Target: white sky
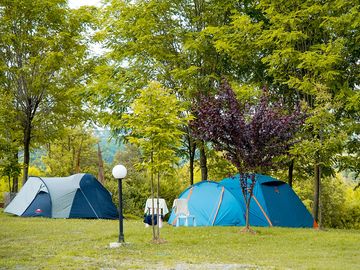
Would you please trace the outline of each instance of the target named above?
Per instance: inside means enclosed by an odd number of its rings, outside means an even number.
[[[101,0],[68,0],[69,6],[71,8],[79,8],[80,6],[87,5],[91,5],[100,6],[100,4]]]
[[[79,8],[81,6],[85,5],[92,6],[90,5],[98,6],[98,8],[101,4],[101,0],[68,0],[69,7],[75,9]],[[104,49],[102,48],[100,44],[90,44],[90,52],[91,50],[94,55],[99,55],[104,53]]]

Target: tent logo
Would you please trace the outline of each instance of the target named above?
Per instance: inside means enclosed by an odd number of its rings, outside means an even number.
[[[39,208],[35,210],[35,213],[39,214],[43,212],[42,209]]]

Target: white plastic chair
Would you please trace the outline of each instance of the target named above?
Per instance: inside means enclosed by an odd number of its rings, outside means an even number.
[[[174,214],[175,212],[176,227],[179,227],[180,225],[180,220],[182,220],[183,218],[185,226],[189,226],[189,219],[192,219],[192,225],[195,226],[196,226],[195,216],[194,215],[190,215],[190,213],[188,209],[188,200],[186,199],[175,199],[173,204]]]

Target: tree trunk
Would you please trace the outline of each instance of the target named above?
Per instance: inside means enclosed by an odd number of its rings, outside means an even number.
[[[196,144],[195,140],[191,137],[190,132],[190,128],[188,128],[186,129],[187,133],[186,135],[187,143],[187,147],[189,158],[189,167],[190,181],[190,185],[193,185],[194,183],[194,162],[195,158]]]
[[[14,176],[13,177],[13,183],[11,192],[16,193],[18,192],[18,187],[19,179],[18,175]]]
[[[249,230],[250,229],[249,220],[249,214],[250,202],[250,198],[248,198],[246,204],[246,218],[245,216],[246,220],[246,230]]]
[[[81,156],[82,148],[83,138],[81,138],[81,140],[78,152],[77,151],[76,162],[75,171],[76,173],[80,173],[81,169],[80,166],[81,160]]]
[[[24,157],[23,176],[23,182],[22,180],[23,185],[25,184],[28,178],[28,174],[30,159],[30,150],[31,132],[31,125],[29,120],[24,130],[24,141],[23,139],[24,145]]]
[[[98,145],[98,179],[103,185],[105,181],[104,172],[104,167],[103,163],[102,154],[99,142]]]
[[[207,159],[205,149],[205,143],[202,141],[201,140],[200,147],[200,159],[201,177],[201,181],[208,180],[208,174],[207,163]]]
[[[151,166],[151,190],[152,206],[151,212],[152,218],[152,226],[153,240],[156,240],[155,228],[154,223],[154,187],[153,170]],[[151,163],[153,166],[153,153],[151,153]]]
[[[196,144],[193,139],[192,140],[189,136],[189,163],[190,181],[190,185],[193,185],[194,183],[194,162],[195,158]]]
[[[157,172],[157,239],[160,240],[160,221],[159,223],[160,219],[159,206],[160,190],[160,172]]]
[[[291,188],[293,185],[293,177],[294,163],[294,159],[291,159],[288,169],[288,183]]]
[[[13,182],[12,189],[10,191],[14,193],[17,193],[18,192],[18,188],[19,178],[18,174],[14,174],[16,175],[13,175]],[[18,164],[18,157],[19,159],[18,152],[17,150],[15,154],[14,153],[15,161],[16,159]]]
[[[9,193],[10,191],[11,193],[13,189],[11,185],[11,177],[9,173],[8,178]]]
[[[190,181],[190,185],[193,185],[194,183],[194,158],[192,157],[190,157],[189,164]]]
[[[316,162],[314,169],[314,193],[313,212],[313,216],[315,221],[319,224],[320,202],[320,191],[321,173],[321,169],[319,164],[317,163]]]

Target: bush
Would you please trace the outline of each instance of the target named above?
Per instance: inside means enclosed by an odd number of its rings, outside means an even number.
[[[354,190],[354,183],[349,183],[340,175],[336,175],[336,177],[326,177],[322,178],[321,183],[320,214],[320,223],[323,228],[333,228],[360,229],[360,189]],[[294,190],[306,206],[310,213],[312,213],[313,199],[313,177],[309,177],[294,182]]]

